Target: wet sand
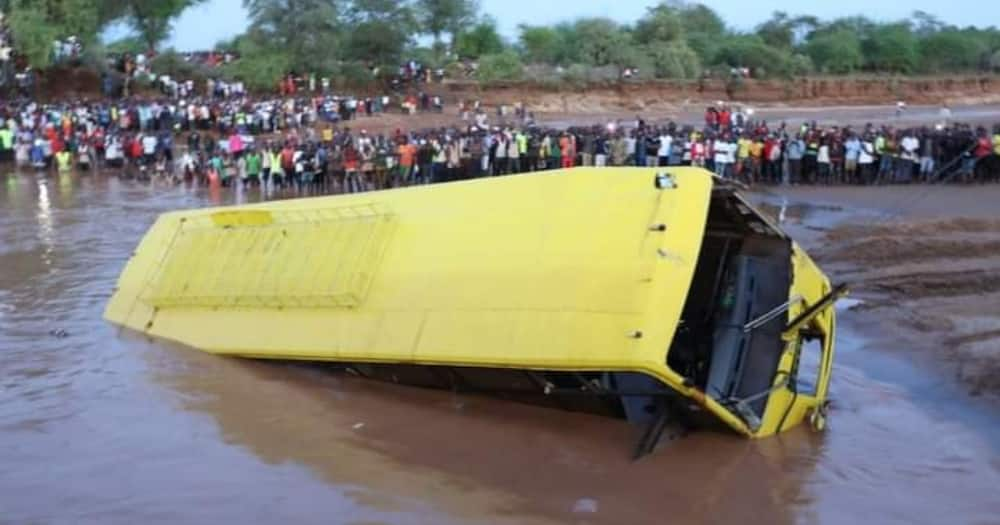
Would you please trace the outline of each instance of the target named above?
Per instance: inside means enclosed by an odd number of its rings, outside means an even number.
[[[824,203],[827,223],[834,216],[835,228],[817,228],[809,224],[816,221],[793,213],[791,221],[812,230],[805,235],[814,247],[812,253],[833,275],[852,284],[855,297],[863,301],[851,313],[857,324],[873,334],[892,337],[897,342],[889,346],[939,372],[946,379],[960,385],[972,395],[986,397],[1000,406],[1000,207],[1000,188],[996,185],[957,185],[949,186],[903,186],[868,188],[847,187],[825,188],[798,187],[777,189],[769,192],[791,202]]]
[[[699,433],[670,444],[637,464],[628,459],[640,431],[622,422],[472,396],[399,387],[331,373],[323,367],[256,362],[216,357],[116,330],[100,318],[121,267],[156,214],[169,209],[256,200],[254,193],[153,186],[110,177],[65,175],[46,178],[0,174],[0,473],[0,523],[582,523],[992,523],[1000,511],[995,489],[1000,481],[1000,420],[992,406],[969,398],[959,383],[914,363],[891,337],[873,337],[855,311],[843,315],[833,385],[834,411],[826,434],[800,428],[773,439],[751,442],[726,434]],[[800,213],[802,236],[822,246],[826,227],[844,216]]]

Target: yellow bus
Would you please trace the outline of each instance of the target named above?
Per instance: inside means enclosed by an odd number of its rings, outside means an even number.
[[[803,250],[774,223],[748,203],[733,186],[700,168],[579,168],[375,192],[166,213],[150,229],[122,273],[104,316],[109,322],[216,354],[249,358],[333,362],[357,375],[415,385],[497,395],[619,417],[647,426],[636,455],[650,452],[666,428],[723,427],[749,437],[765,437],[791,428],[808,419],[821,428],[834,353],[834,301],[846,290],[834,287]]]

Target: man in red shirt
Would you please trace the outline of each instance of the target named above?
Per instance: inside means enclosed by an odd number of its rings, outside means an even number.
[[[723,108],[719,113],[718,117],[719,125],[720,129],[724,131],[729,129],[731,124],[731,113],[728,108]]]
[[[401,143],[397,149],[397,153],[399,158],[399,177],[402,185],[409,185],[412,180],[414,163],[417,151],[416,146],[406,138],[403,138]]]

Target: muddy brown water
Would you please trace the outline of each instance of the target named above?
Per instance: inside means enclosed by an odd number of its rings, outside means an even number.
[[[752,442],[725,434],[696,434],[661,448],[656,454],[634,464],[628,455],[640,432],[623,422],[471,396],[388,385],[330,373],[318,366],[296,366],[216,357],[118,330],[102,321],[101,314],[123,264],[159,212],[180,208],[257,200],[255,193],[158,186],[101,176],[0,176],[0,523],[349,523],[353,524],[524,523],[998,523],[1000,514],[1000,418],[986,407],[976,406],[948,381],[883,350],[892,340],[874,340],[842,322],[832,394],[836,404],[826,433],[800,428],[775,438]]]

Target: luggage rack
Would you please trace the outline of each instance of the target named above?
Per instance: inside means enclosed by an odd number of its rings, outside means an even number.
[[[144,301],[157,308],[186,307],[249,307],[270,308],[327,307],[349,308],[358,306],[364,301],[379,261],[391,235],[394,216],[381,206],[365,205],[321,209],[224,212],[182,219],[163,255],[144,296]]]

